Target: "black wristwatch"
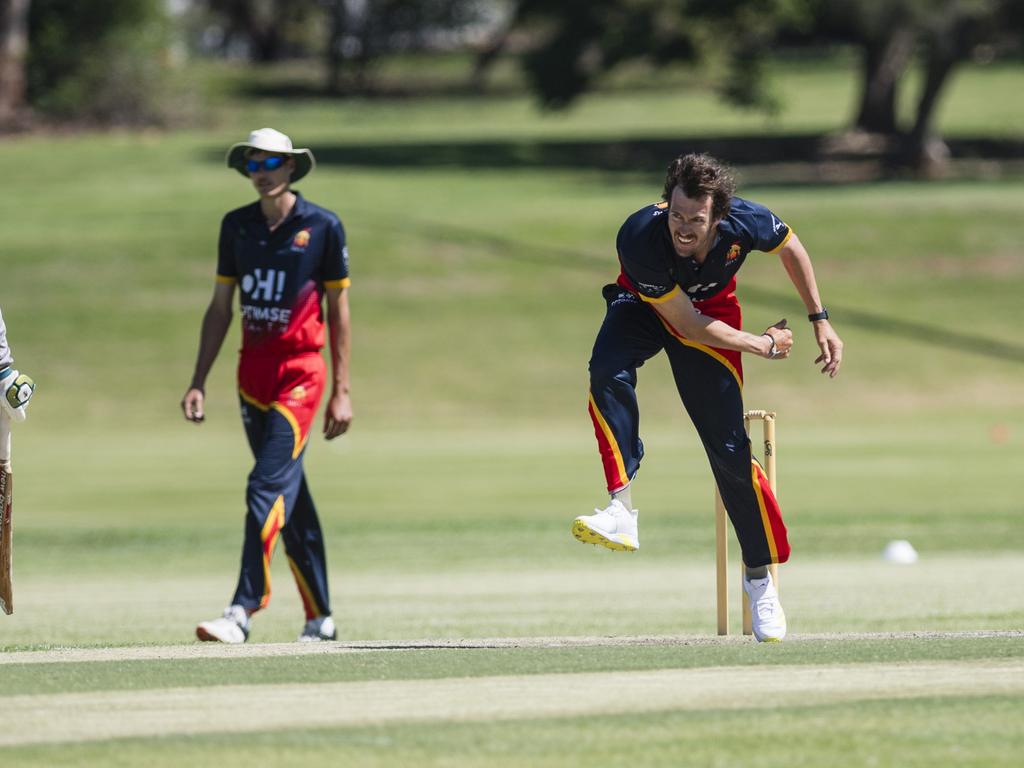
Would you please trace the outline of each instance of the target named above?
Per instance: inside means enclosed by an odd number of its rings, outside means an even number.
[[[815,313],[808,314],[808,320],[812,322],[816,321],[825,320],[829,319],[829,314],[826,308],[822,307],[822,311]]]

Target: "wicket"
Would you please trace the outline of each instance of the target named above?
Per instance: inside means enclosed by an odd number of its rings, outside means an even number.
[[[717,621],[717,635],[729,635],[729,617],[728,536],[727,513],[716,485],[715,492],[716,573]],[[777,497],[775,412],[760,410],[749,410],[744,415],[744,422],[746,431],[749,437],[751,420],[760,420],[762,424],[764,467],[770,487]],[[742,587],[742,581],[744,565],[741,560],[741,580],[740,587],[742,603],[742,613],[743,635],[752,635],[752,627],[749,601]],[[779,583],[776,564],[772,564],[768,567],[777,588]]]

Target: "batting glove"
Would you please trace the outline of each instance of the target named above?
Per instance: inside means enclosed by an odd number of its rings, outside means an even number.
[[[26,409],[35,389],[35,384],[32,378],[12,368],[8,367],[0,370],[0,406],[9,416],[13,422],[23,422],[26,417]]]

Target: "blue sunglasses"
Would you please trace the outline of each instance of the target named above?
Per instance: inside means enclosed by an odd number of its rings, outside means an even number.
[[[268,172],[277,170],[284,164],[287,158],[282,156],[270,156],[261,161],[250,159],[246,161],[246,168],[249,173],[254,173],[263,170]]]

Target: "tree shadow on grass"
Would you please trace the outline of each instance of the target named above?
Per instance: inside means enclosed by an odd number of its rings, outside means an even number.
[[[903,319],[897,315],[871,311],[829,303],[829,311],[845,327],[852,327],[884,336],[900,338],[920,344],[1024,365],[1024,346],[1006,341],[936,325]],[[605,268],[615,265],[611,256],[597,258],[592,254],[567,248],[526,243],[470,227],[445,223],[415,221],[414,227],[436,239],[479,244],[481,251],[540,268],[563,267],[590,269],[599,263]],[[781,307],[792,303],[793,292],[764,288],[747,281],[740,284],[739,292],[744,302],[753,305]]]
[[[815,133],[772,136],[748,135],[725,137],[657,137],[610,139],[526,139],[399,142],[360,141],[313,146],[318,165],[386,169],[404,168],[423,169],[453,168],[470,170],[500,169],[570,169],[609,172],[660,173],[676,155],[692,152],[706,152],[737,168],[746,183],[801,184],[850,184],[898,178],[885,148],[838,148],[833,137]],[[951,175],[959,177],[986,177],[1024,171],[1024,139],[972,138],[948,139]],[[222,149],[208,151],[208,156],[222,162]]]

